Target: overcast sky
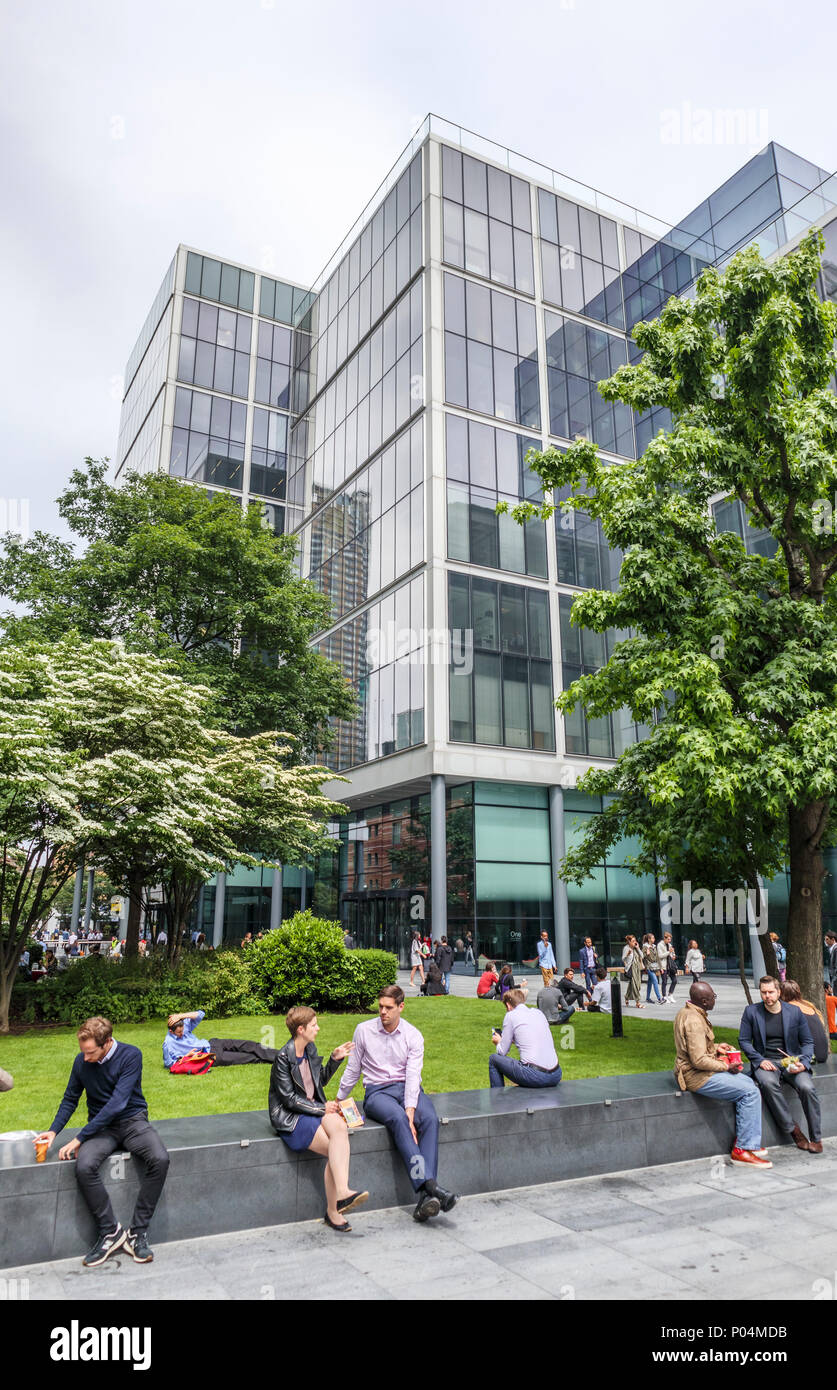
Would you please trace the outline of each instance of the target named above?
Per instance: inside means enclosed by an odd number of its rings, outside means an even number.
[[[831,170],[837,166],[833,57],[836,22],[833,3],[766,0],[523,0],[454,4],[261,0],[27,0],[26,5],[5,0],[0,117],[2,121],[2,258],[7,325],[2,337],[4,440],[0,500],[28,498],[31,528],[58,529],[54,497],[83,456],[115,455],[123,366],[178,242],[310,284],[429,109],[673,223],[772,138]],[[702,142],[701,111],[746,110],[745,140]],[[673,140],[672,111],[678,112],[684,139]]]

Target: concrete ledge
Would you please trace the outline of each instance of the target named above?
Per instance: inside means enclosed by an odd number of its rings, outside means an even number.
[[[467,1195],[715,1155],[729,1150],[734,1135],[733,1106],[679,1092],[669,1071],[564,1082],[555,1090],[529,1091],[518,1088],[437,1094],[432,1097],[440,1118],[440,1181]],[[159,1121],[156,1126],[172,1157],[170,1172],[152,1227],[152,1244],[314,1218],[323,1214],[322,1159],[289,1151],[274,1133],[265,1111]],[[34,1163],[31,1142],[0,1144],[0,1268],[79,1256],[94,1242],[95,1230],[76,1183],[73,1164],[58,1162],[57,1143],[45,1164]],[[353,1181],[371,1190],[370,1206],[379,1208],[412,1203],[414,1192],[384,1128],[371,1122],[351,1136]],[[138,1160],[114,1155],[101,1169],[119,1220],[129,1220],[138,1183]],[[825,1136],[837,1136],[837,1056],[815,1070]],[[773,1121],[765,1110],[763,1136],[767,1146],[780,1142]],[[794,1113],[804,1126],[797,1100],[791,1097]],[[76,1131],[66,1130],[60,1140],[65,1143]]]

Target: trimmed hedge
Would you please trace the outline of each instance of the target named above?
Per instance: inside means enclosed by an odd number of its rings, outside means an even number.
[[[39,983],[16,982],[11,999],[11,1021],[17,1023],[58,1023],[76,1025],[91,1016],[102,1015],[116,1024],[143,1022],[200,1007],[213,1017],[284,1012],[294,1004],[306,1004],[315,1008],[352,1012],[373,1008],[381,989],[396,982],[397,957],[379,950],[345,950],[340,924],[319,919],[306,910],[242,950],[186,954],[175,970],[164,959],[156,957],[117,962],[95,955],[75,960],[66,970]]]
[[[35,984],[22,982],[13,987],[10,1020],[20,1023],[53,1022],[75,1025],[96,1014],[109,1018],[114,1024],[141,1022],[200,1007],[214,1017],[267,1013],[266,1005],[252,993],[250,972],[240,952],[218,952],[207,956],[202,953],[186,956],[174,970],[163,960],[112,961],[95,955],[79,959],[58,975]]]

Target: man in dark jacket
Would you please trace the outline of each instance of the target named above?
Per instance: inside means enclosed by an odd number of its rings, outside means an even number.
[[[445,995],[450,993],[450,978],[454,961],[454,953],[446,936],[442,936],[435,952],[435,960],[442,974]]]
[[[805,1016],[800,1009],[780,1001],[780,981],[765,975],[759,982],[761,1002],[747,1006],[742,1017],[739,1033],[740,1047],[751,1063],[752,1073],[779,1128],[793,1139],[798,1148],[811,1153],[822,1153],[820,1104],[811,1073],[813,1054],[813,1039]],[[807,1139],[794,1121],[782,1089],[783,1084],[791,1086],[799,1096],[811,1137]]]
[[[80,1046],[65,1093],[50,1130],[36,1136],[35,1145],[52,1143],[74,1113],[83,1092],[87,1092],[88,1122],[77,1135],[59,1150],[59,1160],[77,1158],[76,1177],[84,1198],[98,1226],[98,1240],[82,1261],[87,1266],[99,1265],[122,1246],[139,1263],[151,1263],[153,1256],[147,1242],[147,1230],[164,1186],[171,1159],[156,1130],[149,1124],[147,1103],[142,1092],[142,1052],[137,1046],[117,1042],[112,1035],[112,1026],[108,1019],[96,1017],[86,1020],[77,1035]],[[126,1230],[116,1220],[108,1194],[98,1172],[108,1156],[122,1149],[141,1158],[145,1171],[140,1186],[130,1227]]]
[[[566,1002],[566,1007],[577,1007],[581,1009],[585,1008],[591,997],[591,991],[584,986],[576,984],[574,980],[574,973],[572,967],[567,967],[563,972],[561,980],[557,984],[557,989]]]

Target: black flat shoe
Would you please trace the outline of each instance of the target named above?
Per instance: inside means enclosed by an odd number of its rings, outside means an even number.
[[[326,1225],[336,1232],[341,1233],[347,1233],[351,1231],[351,1225],[346,1221],[341,1224],[334,1223],[330,1219],[326,1211],[323,1218]]]
[[[369,1191],[357,1191],[349,1194],[346,1198],[337,1201],[337,1212],[343,1213],[361,1206],[367,1202],[369,1197]]]

